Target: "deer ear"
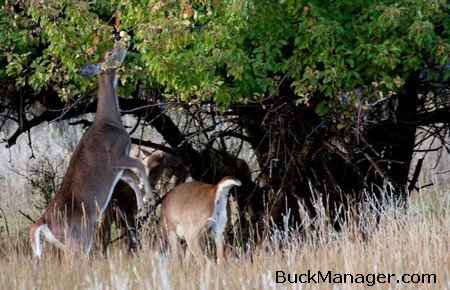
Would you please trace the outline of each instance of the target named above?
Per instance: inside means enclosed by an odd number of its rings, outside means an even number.
[[[88,64],[78,69],[76,73],[81,76],[84,77],[88,78],[98,74],[102,72],[103,71],[99,65],[95,64]]]

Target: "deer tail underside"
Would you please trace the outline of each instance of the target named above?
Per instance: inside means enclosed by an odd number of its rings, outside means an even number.
[[[39,259],[41,258],[42,248],[40,236],[41,231],[44,226],[44,224],[37,224],[33,225],[30,231],[30,240],[34,256]]]
[[[208,228],[213,227],[215,232],[216,236],[221,234],[221,233],[225,227],[228,218],[227,213],[227,207],[229,191],[235,186],[239,186],[242,184],[239,180],[232,177],[226,177],[219,182],[216,187],[216,191],[215,206],[214,211],[208,222]]]

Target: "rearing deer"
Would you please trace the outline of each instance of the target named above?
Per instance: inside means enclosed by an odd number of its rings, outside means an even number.
[[[203,231],[210,230],[213,232],[216,246],[217,258],[219,263],[223,258],[224,239],[223,234],[228,220],[227,205],[229,192],[232,187],[241,185],[241,182],[233,177],[229,176],[224,178],[216,185],[212,185],[197,181],[188,182],[178,185],[165,195],[161,203],[161,218],[159,226],[159,231],[160,237],[164,240],[169,240],[173,254],[176,254],[178,246],[178,237],[184,237],[189,248],[199,265],[202,260],[199,239]]]
[[[46,240],[60,248],[74,250],[79,254],[86,256],[91,251],[95,223],[103,213],[110,200],[114,187],[123,174],[134,174],[131,169],[137,170],[142,178],[147,194],[154,203],[150,186],[142,163],[136,159],[129,157],[131,142],[129,135],[122,123],[119,108],[116,88],[118,82],[116,70],[122,63],[128,50],[129,43],[123,40],[118,40],[111,49],[104,53],[97,63],[84,66],[77,73],[84,77],[98,76],[98,101],[96,114],[93,123],[83,136],[73,154],[60,188],[43,215],[31,228],[30,237],[34,255],[40,259],[41,252],[40,232],[44,233]],[[138,209],[143,211],[143,203],[139,188],[134,188],[136,193]]]

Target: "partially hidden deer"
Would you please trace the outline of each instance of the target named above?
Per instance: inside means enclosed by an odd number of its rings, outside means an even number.
[[[123,182],[117,185],[113,193],[112,201],[106,210],[103,218],[98,227],[96,236],[104,256],[107,256],[107,250],[111,240],[111,232],[112,224],[116,224],[120,231],[121,240],[125,241],[129,252],[134,250],[139,246],[139,241],[134,239],[137,237],[136,226],[134,216],[137,210],[132,188],[127,183]],[[159,191],[159,196],[164,196],[170,189],[184,181],[188,175],[188,169],[183,164],[178,156],[156,149],[144,146],[132,145],[130,156],[140,159],[144,165],[152,188]],[[224,175],[231,174],[235,174],[244,178],[251,179],[251,171],[246,161],[242,159],[234,157],[230,154],[215,154],[212,160],[212,166],[215,170],[224,172]],[[230,211],[229,205],[227,210]]]
[[[129,176],[135,171],[139,173],[145,187],[145,191],[151,204],[155,202],[152,196],[152,191],[143,165],[140,161],[129,156],[131,141],[128,133],[122,123],[118,101],[117,88],[118,79],[116,71],[123,62],[130,44],[122,39],[117,41],[111,49],[104,53],[97,63],[84,66],[77,73],[84,77],[98,76],[98,100],[96,114],[92,124],[80,140],[72,156],[66,173],[59,189],[40,219],[33,224],[30,231],[30,240],[35,257],[40,258],[42,253],[42,247],[40,237],[42,233],[45,240],[62,249],[71,251],[86,258],[92,247],[95,224],[106,208],[109,203],[114,187],[124,173]],[[139,211],[143,211],[143,200],[139,188],[134,187]]]
[[[234,186],[240,186],[241,182],[237,179],[228,175],[222,179],[219,183],[213,185],[198,181],[183,183],[175,187],[164,196],[161,203],[160,220],[158,228],[158,234],[161,239],[161,244],[170,243],[171,252],[176,256],[179,243],[179,238],[184,238],[189,249],[198,264],[201,264],[203,260],[202,250],[200,244],[200,237],[204,231],[212,231],[215,240],[217,259],[219,263],[223,260],[224,254],[224,232],[228,219],[227,207],[229,192]]]
[[[164,151],[143,146],[139,146],[133,145],[131,151],[131,156],[139,159],[144,164],[152,189],[157,190],[160,196],[162,196],[166,194],[168,190],[186,180],[188,173],[187,168],[182,164],[181,159],[177,156]]]
[[[138,234],[138,225],[136,217],[137,213],[137,209],[135,191],[128,183],[123,180],[119,180],[115,187],[109,204],[105,211],[101,220],[97,226],[95,234],[95,239],[97,243],[97,247],[102,253],[103,257],[108,257],[108,247],[113,241],[111,240],[112,226],[114,223],[119,230],[120,236],[114,241],[124,241],[128,252],[129,253],[137,250],[140,246]]]
[[[125,181],[119,181],[114,189],[110,203],[106,209],[103,217],[98,224],[95,235],[97,246],[101,251],[105,258],[108,254],[108,247],[112,241],[111,236],[113,223],[119,228],[120,236],[116,241],[124,241],[129,253],[135,251],[140,245],[138,237],[137,226],[135,216],[137,211],[136,200],[134,193],[134,189]],[[139,159],[143,163],[152,189],[158,189],[160,195],[164,195],[168,189],[184,181],[187,171],[182,165],[181,160],[176,156],[163,151],[143,146],[132,145],[130,156]]]

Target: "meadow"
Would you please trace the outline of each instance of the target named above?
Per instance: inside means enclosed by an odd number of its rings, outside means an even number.
[[[140,251],[134,255],[128,255],[122,243],[117,242],[110,247],[108,260],[96,252],[87,261],[47,254],[39,264],[32,258],[28,238],[28,230],[31,223],[19,210],[36,219],[41,211],[35,206],[38,197],[28,186],[21,190],[20,176],[5,170],[0,177],[3,186],[0,205],[0,289],[369,289],[450,289],[450,187],[438,182],[434,186],[412,194],[411,199],[405,205],[386,200],[382,212],[370,203],[361,204],[359,212],[348,211],[346,221],[339,232],[332,228],[326,215],[322,214],[311,220],[303,211],[304,221],[302,229],[286,228],[275,230],[266,220],[267,234],[258,243],[251,239],[244,242],[237,236],[228,245],[226,259],[219,265],[210,259],[199,267],[189,255],[178,259],[163,253],[155,253],[150,246],[153,238],[152,233],[142,236]],[[40,135],[54,144],[59,143],[50,136]],[[9,165],[8,169],[15,168],[20,172],[18,165]],[[319,204],[317,210],[323,213]]]
[[[248,242],[227,247],[228,255],[221,265],[210,260],[198,267],[190,256],[179,259],[160,253],[154,253],[150,246],[150,236],[143,238],[141,250],[135,255],[128,255],[120,243],[113,244],[109,251],[109,258],[105,259],[95,254],[87,262],[65,257],[60,258],[49,254],[39,263],[32,259],[27,237],[27,224],[23,218],[7,216],[8,232],[5,228],[5,217],[1,219],[0,266],[0,289],[7,289],[366,289],[371,286],[383,289],[450,289],[450,241],[449,236],[450,222],[449,189],[432,194],[418,193],[410,201],[407,209],[388,203],[385,210],[378,216],[368,203],[359,216],[350,217],[340,232],[333,231],[325,216],[306,221],[316,229],[300,232],[290,228],[271,232],[261,243]]]

